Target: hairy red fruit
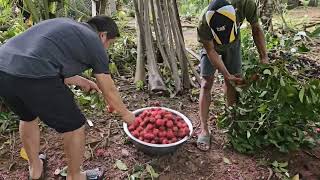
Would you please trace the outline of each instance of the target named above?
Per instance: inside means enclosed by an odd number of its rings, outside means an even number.
[[[164,126],[165,122],[165,121],[161,119],[157,119],[156,121],[156,125],[159,126]]]
[[[170,120],[166,122],[166,126],[169,128],[172,128],[173,126],[173,122]]]

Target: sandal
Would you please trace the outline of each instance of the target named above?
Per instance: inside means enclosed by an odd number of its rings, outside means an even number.
[[[208,135],[198,135],[197,144],[197,148],[200,150],[204,151],[208,151],[210,149],[211,143],[211,136],[210,134]]]
[[[40,159],[43,163],[43,167],[42,172],[39,178],[37,179],[32,179],[30,175],[29,178],[29,180],[45,180],[46,169],[47,163],[47,159],[45,154],[39,154],[39,157]]]
[[[88,180],[103,180],[103,179],[105,172],[103,169],[95,168],[97,169],[87,170],[85,171],[87,179]]]
[[[86,174],[86,179],[89,180],[103,180],[105,173],[105,171],[104,170],[99,168],[94,168],[96,169],[87,170],[83,172]],[[65,176],[62,178],[65,180],[68,178]]]

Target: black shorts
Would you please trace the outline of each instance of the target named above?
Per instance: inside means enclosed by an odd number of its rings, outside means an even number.
[[[63,83],[63,79],[59,78],[32,79],[13,76],[0,71],[0,95],[11,110],[19,116],[22,121],[31,121],[39,117],[41,121],[42,121],[50,127],[55,129],[59,133],[69,132],[77,129],[81,127],[85,124],[86,120],[84,116],[75,102],[73,92]]]

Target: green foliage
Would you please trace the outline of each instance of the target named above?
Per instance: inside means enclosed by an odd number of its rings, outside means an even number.
[[[147,164],[144,166],[145,165],[141,165],[137,164],[139,165],[135,165],[133,169],[133,173],[128,176],[128,179],[130,180],[147,179],[151,179],[153,180],[158,178],[159,176],[159,175],[154,169],[151,165]]]
[[[194,16],[200,16],[201,13],[204,8],[209,5],[210,0],[182,0],[180,1],[179,2],[179,12],[181,16],[193,17]]]
[[[18,128],[18,118],[11,112],[0,112],[0,134],[2,134],[17,130]],[[1,100],[0,102],[1,104]]]
[[[136,44],[135,33],[129,29],[131,27],[126,26],[127,22],[128,21],[119,21],[118,23],[119,29],[121,33],[121,37],[117,39],[115,43],[110,47],[109,47],[108,51],[111,62],[115,63],[117,70],[121,73],[128,73],[133,74],[136,61],[137,49]]]
[[[314,130],[320,119],[320,80],[311,79],[307,79],[300,81],[289,72],[284,65],[285,61],[281,63],[266,65],[249,65],[245,66],[244,76],[249,86],[242,89],[236,88],[240,94],[239,101],[237,105],[233,107],[227,108],[225,113],[220,116],[218,122],[220,127],[227,129],[227,133],[230,141],[234,148],[240,152],[247,153],[252,153],[259,149],[269,146],[277,147],[279,151],[284,152],[298,149],[305,145],[313,145],[316,134]],[[256,81],[252,80],[251,77],[258,72],[259,79]]]
[[[0,0],[0,26],[7,30],[0,31],[0,45],[4,43],[6,40],[19,34],[25,31],[27,28],[26,24],[23,22],[23,18],[21,14],[21,12],[17,11],[13,12],[13,2],[6,0]],[[6,28],[3,27],[8,27]]]
[[[281,162],[283,163],[276,161],[275,161],[271,164],[274,171],[276,175],[279,179],[285,180],[289,180],[290,178],[288,177],[290,177],[287,167],[288,169],[288,162]]]
[[[106,106],[102,94],[95,92],[88,92],[90,93],[82,92],[84,91],[78,89],[72,88],[72,90],[74,94],[78,104],[87,111],[94,110],[97,112],[103,112]]]
[[[142,91],[144,88],[144,82],[140,80],[135,83],[136,88],[138,91]]]

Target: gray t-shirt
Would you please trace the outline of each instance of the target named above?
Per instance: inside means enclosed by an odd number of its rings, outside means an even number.
[[[109,64],[108,56],[98,35],[87,23],[80,23],[70,19],[64,18],[57,18],[44,21],[30,28],[25,32],[11,39],[6,43],[0,47],[0,71],[2,71],[15,76],[31,78],[37,78],[60,77],[65,78],[80,74],[84,71],[91,68],[95,74],[104,73],[109,73],[108,62]]]

